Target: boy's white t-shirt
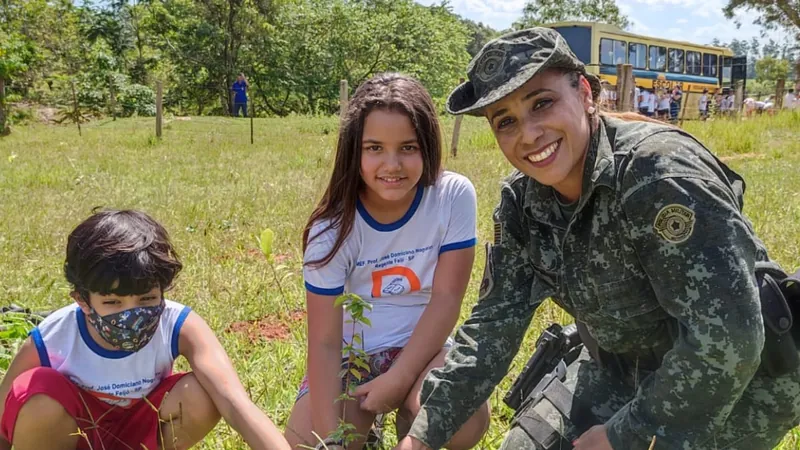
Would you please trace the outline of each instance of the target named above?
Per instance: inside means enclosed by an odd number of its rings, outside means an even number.
[[[55,369],[81,388],[104,402],[124,408],[131,407],[152,391],[165,378],[171,375],[174,361],[178,356],[178,347],[180,330],[191,308],[165,299],[165,307],[155,334],[149,343],[137,352],[104,349],[90,335],[88,329],[91,325],[79,307],[73,304],[57,310],[44,319],[30,334],[38,353],[41,366]]]
[[[706,111],[707,109],[708,103],[708,99],[707,95],[703,94],[699,100],[699,110],[702,111]]]
[[[402,218],[391,224],[377,223],[359,202],[353,228],[332,260],[323,267],[304,265],[304,278],[307,291],[320,295],[337,296],[345,292],[356,294],[372,305],[373,309],[363,314],[371,321],[371,326],[356,325],[354,331],[349,314],[343,314],[343,339],[350,344],[354,333],[362,336],[364,352],[372,354],[394,347],[405,347],[416,325],[430,300],[434,275],[439,255],[446,252],[475,246],[477,241],[477,201],[474,187],[466,177],[452,172],[444,172],[432,187],[418,187],[412,205]],[[310,241],[304,255],[304,263],[325,257],[333,246],[338,230],[330,229]],[[314,224],[308,238],[312,238],[328,227],[326,221]]]

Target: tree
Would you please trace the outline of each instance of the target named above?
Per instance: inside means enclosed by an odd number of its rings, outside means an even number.
[[[762,54],[764,57],[768,57],[778,58],[780,55],[780,48],[778,44],[774,39],[770,39],[768,43],[763,45],[762,50]]]
[[[725,16],[729,19],[734,18],[737,12],[744,11],[751,11],[756,13],[753,23],[764,27],[768,29],[783,28],[797,33],[800,40],[800,0],[728,0],[727,4],[723,9]]]
[[[756,37],[752,37],[749,48],[750,50],[750,54],[749,56],[754,60],[759,59],[760,55],[760,51],[761,47],[759,42],[757,38]]]
[[[770,82],[774,82],[780,79],[787,79],[791,69],[790,64],[788,60],[774,58],[770,56],[767,56],[757,61],[756,65],[756,77],[759,81]]]
[[[198,107],[201,112],[210,93],[219,100],[219,107],[215,112],[224,114],[231,109],[230,87],[239,72],[243,71],[240,59],[242,48],[258,33],[268,33],[270,20],[275,10],[271,0],[165,0],[159,1],[151,0],[149,4],[150,15],[147,20],[147,33],[157,37],[155,44],[173,63],[179,76],[175,83],[177,91],[169,94],[180,98],[193,97],[202,103]]]
[[[735,56],[739,57],[743,56],[747,56],[749,51],[749,44],[744,40],[739,40],[734,38],[730,44],[722,44],[723,47],[729,47]]]
[[[428,7],[411,0],[81,0],[0,0],[0,47],[12,45],[6,36],[13,31],[35,54],[5,82],[10,91],[30,101],[56,106],[71,96],[71,85],[75,82],[79,101],[91,112],[98,115],[106,112],[111,87],[115,91],[117,110],[125,114],[149,114],[155,78],[165,81],[164,106],[179,113],[226,114],[230,106],[230,85],[237,74],[244,71],[251,83],[250,96],[261,114],[332,114],[338,110],[339,80],[346,79],[352,88],[379,72],[396,71],[414,76],[424,84],[438,105],[458,82],[469,60],[497,32],[484,24],[468,21],[454,14],[447,1]],[[600,9],[606,5],[598,0],[581,0]]]
[[[462,19],[462,23],[467,27],[470,40],[467,46],[467,51],[471,57],[474,57],[483,47],[487,42],[499,35],[499,32],[489,26],[482,23],[477,23],[467,19]]]
[[[0,29],[0,135],[8,134],[6,103],[5,104],[6,88],[7,84],[16,76],[28,70],[29,65],[35,61],[36,57],[36,50],[32,44],[24,39],[21,35],[13,33],[7,33]]]
[[[291,112],[306,113],[333,113],[338,109],[339,81],[345,79],[353,90],[366,79],[380,72],[397,71],[412,75],[421,81],[435,99],[441,99],[456,85],[470,57],[466,50],[469,38],[467,28],[446,6],[427,7],[410,0],[297,0],[294,4],[283,6],[275,19],[270,32],[259,35],[242,55],[243,66],[251,68],[253,91],[273,115],[285,115]]]
[[[600,22],[615,25],[622,29],[626,29],[630,24],[628,17],[622,13],[614,0],[529,0],[523,10],[523,17],[512,26],[516,29],[521,29],[555,22],[571,20]]]

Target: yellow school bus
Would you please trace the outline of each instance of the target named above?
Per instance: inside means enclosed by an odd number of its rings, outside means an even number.
[[[709,96],[721,89],[732,88],[737,80],[746,80],[746,57],[734,57],[730,49],[639,35],[625,31],[613,25],[591,22],[561,22],[545,25],[558,31],[566,40],[575,54],[587,67],[587,71],[595,74],[615,87],[617,78],[617,64],[632,64],[635,82],[638,87],[657,91],[668,90],[678,85],[684,93],[681,116],[689,118],[698,116],[698,101],[703,90],[708,88]]]

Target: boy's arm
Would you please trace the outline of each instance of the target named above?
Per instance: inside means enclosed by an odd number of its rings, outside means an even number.
[[[187,359],[199,382],[209,395],[222,416],[231,427],[238,432],[252,449],[262,450],[289,450],[290,448],[284,437],[274,424],[251,400],[244,389],[232,364],[221,344],[203,319],[192,311],[182,326],[179,341],[179,352]]]
[[[0,418],[4,413],[4,408],[7,396],[15,379],[21,374],[29,370],[40,366],[40,362],[37,350],[31,338],[29,336],[21,346],[17,354],[12,361],[0,385]],[[0,435],[0,450],[6,450],[10,449],[10,444]]]

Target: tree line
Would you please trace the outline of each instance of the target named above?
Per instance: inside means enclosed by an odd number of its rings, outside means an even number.
[[[456,15],[447,1],[428,7],[409,0],[88,0],[80,5],[72,0],[3,0],[0,4],[0,131],[6,121],[7,102],[60,106],[65,111],[71,110],[73,85],[80,108],[87,115],[153,115],[155,79],[165,81],[165,108],[178,114],[217,115],[230,111],[230,86],[240,71],[246,74],[251,85],[250,96],[260,109],[258,115],[331,114],[338,110],[338,81],[344,79],[352,86],[381,71],[402,71],[420,79],[440,104],[464,72],[467,63],[487,41],[504,32]],[[631,23],[612,0],[530,0],[512,29],[564,20],[602,21],[626,28]],[[728,45],[738,53],[758,51],[760,56],[796,58],[796,52],[771,43],[763,45],[735,40]],[[784,14],[776,8],[760,12],[758,19],[764,27],[785,27],[800,30],[800,18],[794,19],[797,9]],[[731,11],[752,6],[741,0],[730,0]],[[115,99],[113,112],[109,110],[112,95]],[[782,4],[799,0],[773,0]]]

